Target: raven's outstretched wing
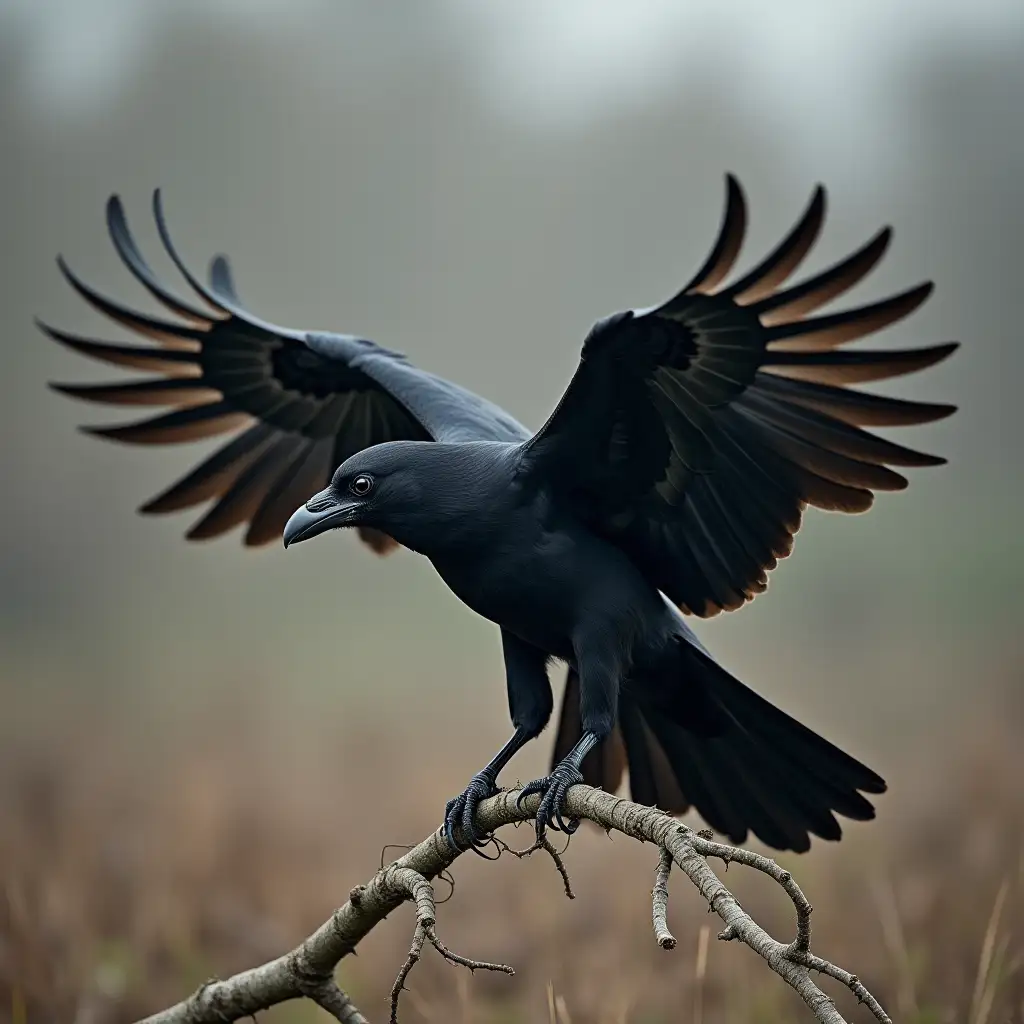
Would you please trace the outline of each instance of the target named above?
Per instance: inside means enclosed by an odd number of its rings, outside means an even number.
[[[936,465],[945,460],[899,446],[860,429],[864,425],[917,424],[947,416],[955,407],[904,401],[848,389],[846,385],[897,376],[935,364],[956,349],[954,343],[913,350],[849,351],[839,347],[904,318],[927,299],[930,283],[870,305],[820,317],[807,316],[860,281],[878,263],[890,240],[888,228],[847,259],[796,285],[780,290],[815,242],[824,218],[825,194],[819,186],[800,221],[774,251],[735,284],[721,287],[739,252],[747,220],[742,190],[730,175],[725,214],[718,241],[701,270],[678,295],[655,309],[618,314],[596,325],[584,344],[580,365],[554,414],[526,448],[536,477],[568,498],[590,526],[625,550],[657,586],[683,610],[703,616],[737,607],[766,588],[768,571],[789,552],[806,505],[853,513],[869,508],[875,490],[901,490],[908,482],[888,466]]]
[[[181,480],[143,506],[142,512],[172,512],[210,501],[212,505],[188,533],[190,539],[211,538],[247,522],[245,544],[255,546],[279,539],[289,514],[310,495],[326,486],[334,469],[356,451],[389,440],[525,440],[530,432],[498,407],[452,383],[412,367],[403,356],[356,337],[284,329],[257,319],[239,304],[226,258],[218,256],[210,264],[209,286],[197,279],[183,263],[168,235],[158,192],[154,194],[153,210],[160,236],[172,261],[208,309],[184,301],[166,289],[145,260],[128,229],[121,201],[113,196],[107,206],[107,226],[116,251],[132,275],[178,319],[165,321],[132,311],[95,292],[58,259],[64,277],[89,304],[113,320],[160,345],[142,347],[96,342],[39,324],[49,336],[84,355],[119,366],[161,374],[143,380],[97,385],[53,385],[57,390],[80,399],[109,404],[171,407],[171,411],[137,423],[86,430],[99,436],[141,445],[201,440],[232,431],[236,435]],[[368,530],[363,539],[379,551],[387,548],[387,539]]]

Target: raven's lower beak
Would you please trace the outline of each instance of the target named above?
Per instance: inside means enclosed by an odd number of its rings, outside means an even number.
[[[316,495],[292,514],[284,529],[283,540],[285,548],[294,543],[309,539],[329,530],[346,525],[358,507],[355,503],[339,501],[335,499],[329,489]]]

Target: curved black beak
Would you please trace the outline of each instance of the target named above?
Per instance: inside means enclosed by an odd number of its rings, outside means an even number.
[[[358,507],[357,503],[338,501],[328,489],[314,496],[304,505],[299,507],[292,515],[284,528],[283,541],[285,549],[294,543],[309,539],[329,530],[346,525]]]

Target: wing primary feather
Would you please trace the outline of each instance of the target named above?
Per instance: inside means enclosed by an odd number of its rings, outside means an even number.
[[[157,416],[141,422],[104,427],[81,427],[83,432],[107,439],[136,444],[167,444],[205,439],[252,422],[250,414],[238,411],[230,402],[220,401],[205,405],[193,406]]]
[[[232,316],[243,322],[247,329],[266,332],[270,335],[277,335],[305,341],[305,337],[302,333],[289,330],[269,323],[255,316],[244,309],[225,294],[216,292],[204,284],[196,275],[191,272],[178,252],[171,238],[164,215],[161,192],[158,188],[154,191],[152,203],[153,214],[162,243],[172,261],[185,280],[202,299],[218,312]]]
[[[745,197],[738,181],[731,173],[726,178],[726,204],[717,240],[704,263],[694,276],[675,297],[663,306],[660,311],[670,312],[674,304],[693,293],[710,294],[730,272],[740,252],[745,235],[747,218]]]
[[[197,382],[195,378],[176,377],[172,378],[160,378],[122,383],[77,385],[73,384],[51,383],[50,387],[54,390],[73,398],[90,402],[129,406],[140,405],[187,406],[216,400],[222,397],[221,392],[205,384]]]
[[[824,384],[842,384],[874,381],[912,373],[933,365],[947,358],[958,347],[958,343],[953,342],[940,345],[910,350],[838,351],[810,352],[768,351],[763,368],[768,372],[790,378]]]
[[[795,479],[800,488],[802,497],[806,503],[824,511],[832,511],[850,514],[859,514],[867,511],[873,506],[874,494],[869,490],[847,486],[825,478],[809,470],[802,470]]]
[[[200,376],[199,352],[191,350],[162,348],[146,348],[101,342],[83,338],[54,328],[37,319],[35,323],[40,330],[52,339],[81,354],[109,364],[135,369],[150,370],[178,376]]]
[[[785,290],[769,295],[750,305],[751,310],[757,313],[765,327],[799,319],[854,287],[877,265],[887,250],[892,236],[891,229],[887,226],[859,250],[818,274]]]
[[[806,436],[778,423],[758,410],[744,403],[736,406],[737,412],[754,424],[774,450],[791,462],[837,484],[859,489],[902,490],[909,484],[906,478],[882,465],[861,461],[820,446]]]
[[[758,373],[752,389],[820,412],[852,425],[887,426],[914,425],[937,421],[952,415],[958,407],[948,404],[916,402],[803,380],[795,380],[772,373]]]
[[[183,342],[199,343],[206,337],[206,332],[195,328],[164,321],[135,312],[104,296],[84,283],[71,269],[62,256],[58,256],[57,264],[62,275],[77,293],[94,308],[116,322],[142,335],[164,344],[179,345]]]
[[[191,272],[179,254],[171,238],[165,219],[160,189],[155,189],[152,198],[152,209],[154,218],[161,241],[168,255],[184,279],[201,298],[220,314],[234,314],[235,310],[216,295]]]
[[[759,393],[755,387],[743,394],[740,404],[753,410],[779,426],[800,434],[816,444],[854,459],[882,464],[909,466],[934,466],[944,464],[945,459],[901,446],[815,410]]]
[[[821,317],[778,324],[766,329],[770,351],[814,351],[829,350],[879,330],[907,316],[914,311],[926,300],[933,290],[932,282],[926,282],[907,291],[873,304]]]
[[[826,204],[826,192],[820,184],[815,189],[807,207],[797,223],[779,245],[752,270],[742,278],[719,293],[742,305],[746,305],[770,294],[796,270],[817,241],[824,221]]]
[[[106,217],[108,233],[115,248],[123,263],[140,284],[158,301],[172,312],[192,321],[197,325],[208,328],[213,322],[209,314],[180,299],[163,286],[142,254],[130,230],[122,202],[117,195],[112,195],[107,202]]]

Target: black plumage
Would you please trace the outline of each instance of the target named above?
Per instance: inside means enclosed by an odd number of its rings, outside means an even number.
[[[725,285],[742,245],[747,216],[742,190],[730,175],[720,236],[700,271],[671,300],[651,309],[619,313],[596,324],[584,342],[579,368],[549,421],[534,434],[499,407],[361,337],[283,329],[252,316],[240,303],[226,258],[211,261],[208,285],[191,273],[171,243],[157,193],[153,211],[165,250],[203,305],[183,300],[165,287],[141,255],[116,196],[107,207],[109,236],[128,270],[175,319],[141,315],[95,292],[59,260],[62,274],[90,306],[158,345],[130,346],[85,339],[41,324],[51,337],[85,356],[162,376],[112,384],[54,385],[66,395],[92,402],[169,408],[153,418],[89,431],[113,440],[152,445],[237,433],[189,474],[142,507],[148,514],[209,505],[188,537],[211,538],[246,523],[246,544],[302,540],[336,527],[355,527],[378,553],[402,545],[425,554],[461,600],[501,627],[514,737],[445,812],[450,841],[479,845],[472,814],[512,755],[546,726],[554,707],[546,666],[553,657],[569,664],[550,775],[526,788],[544,794],[537,827],[574,827],[560,816],[565,791],[580,780],[615,791],[627,769],[633,798],[678,814],[694,806],[712,827],[739,843],[751,832],[776,849],[807,850],[810,835],[839,839],[838,815],[864,820],[875,813],[865,795],[886,789],[881,777],[764,700],[718,665],[690,630],[682,613],[707,616],[738,607],[766,588],[768,572],[789,553],[807,505],[854,513],[869,508],[875,491],[903,489],[907,479],[891,467],[933,466],[944,461],[871,434],[864,427],[924,423],[949,415],[954,407],[901,400],[848,387],[921,370],[947,357],[956,346],[874,351],[841,347],[909,316],[930,295],[930,283],[858,308],[810,316],[867,276],[889,246],[888,227],[849,257],[796,285],[784,286],[814,245],[825,219],[825,192],[819,186],[798,223],[769,255],[731,285]]]

